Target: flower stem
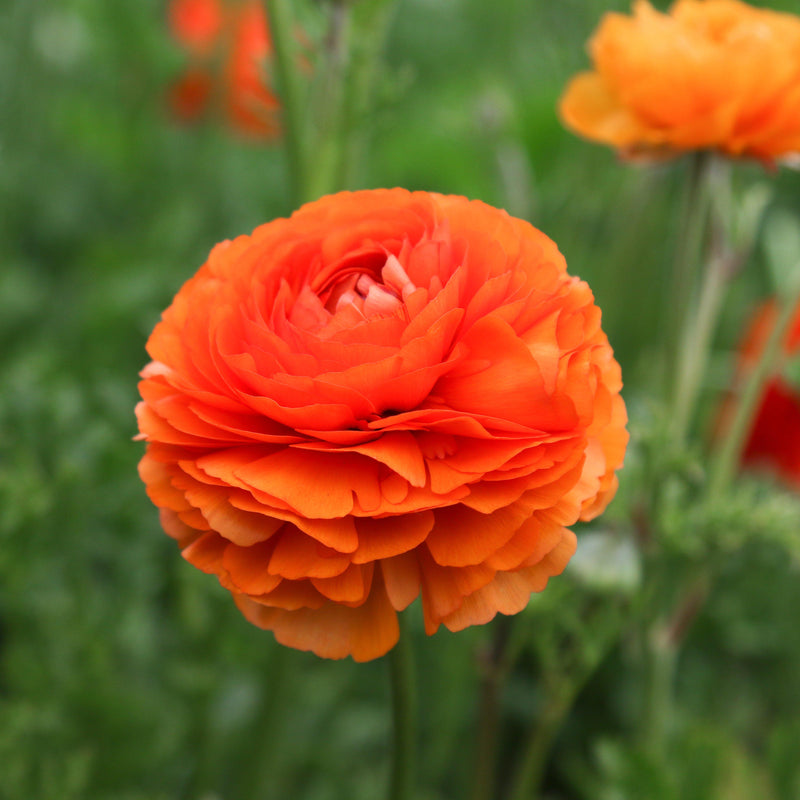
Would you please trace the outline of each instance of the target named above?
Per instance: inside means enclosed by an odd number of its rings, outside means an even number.
[[[294,34],[289,0],[265,0],[273,52],[273,63],[277,87],[282,109],[283,134],[295,204],[299,204],[312,199],[308,190],[309,166],[307,162],[307,146],[303,110],[302,90],[295,47],[292,45]]]
[[[678,659],[683,642],[696,617],[703,607],[710,591],[711,577],[708,569],[702,565],[692,580],[687,582],[679,600],[669,617],[663,618],[656,624],[647,629],[644,644],[647,659],[645,677],[646,681],[641,736],[643,744],[650,754],[661,761],[664,757],[673,718],[675,678]]]
[[[268,796],[270,787],[274,779],[275,758],[276,752],[274,747],[266,747],[260,752],[253,753],[253,742],[270,743],[272,731],[286,723],[287,703],[292,694],[290,665],[293,654],[287,648],[276,644],[272,649],[272,656],[265,672],[268,678],[263,687],[257,707],[251,716],[252,724],[242,732],[240,741],[236,742],[232,750],[234,757],[247,757],[247,767],[243,766],[237,769],[237,761],[233,765],[233,774],[242,775],[239,787],[241,797],[257,800]]]
[[[669,310],[669,317],[666,324],[666,366],[667,387],[671,386],[677,371],[682,333],[692,292],[693,278],[699,267],[708,213],[709,192],[708,187],[708,174],[713,156],[709,152],[701,151],[692,155],[679,226],[679,233],[671,279]]]
[[[512,800],[534,800],[540,796],[541,786],[553,745],[582,690],[608,655],[622,633],[621,618],[609,626],[602,629],[600,638],[589,647],[585,640],[576,644],[577,649],[574,653],[581,656],[577,662],[566,653],[562,654],[550,668],[545,670],[542,681],[545,702],[531,729],[515,774],[508,797]]]
[[[555,740],[582,689],[608,651],[604,648],[579,674],[563,677],[560,683],[546,688],[548,697],[535,723],[525,744],[523,754],[516,772],[509,796],[510,800],[534,800],[539,797],[548,759]]]
[[[363,149],[363,130],[377,64],[394,0],[373,0],[356,4],[350,0],[331,0],[321,5],[327,12],[327,30],[320,48],[319,68],[308,93],[304,85],[297,55],[289,0],[265,0],[271,32],[276,83],[283,111],[284,139],[295,203],[299,204],[342,189],[351,182],[351,171],[356,149]]]
[[[661,622],[647,629],[644,643],[646,661],[644,695],[644,707],[642,719],[642,743],[649,752],[660,760],[663,755],[669,735],[676,663],[679,649],[669,636],[667,623]]]
[[[474,800],[492,800],[495,796],[495,779],[500,697],[503,681],[510,667],[509,656],[512,621],[509,617],[502,616],[494,621],[492,638],[479,654],[479,666],[481,673],[481,679],[475,762],[470,797]]]
[[[346,104],[350,65],[351,5],[343,0],[332,0],[328,5],[328,26],[323,45],[324,58],[318,84],[312,98],[313,117],[310,126],[311,143],[315,161],[313,171],[309,173],[307,183],[309,193],[312,199],[343,188],[347,110]]]
[[[400,629],[399,641],[389,654],[389,660],[392,695],[394,730],[392,771],[388,796],[389,800],[412,800],[414,792],[416,761],[416,744],[415,740],[416,720],[416,691],[410,633],[403,615],[399,615]]]
[[[533,800],[538,797],[548,756],[554,739],[572,705],[576,692],[571,690],[560,695],[550,698],[543,709],[527,742],[510,795],[511,800]]]
[[[681,332],[680,347],[677,357],[675,381],[675,390],[671,418],[672,434],[678,447],[684,443],[691,423],[706,368],[726,286],[730,275],[730,260],[726,243],[721,241],[722,233],[718,230],[717,240],[708,260],[696,308],[692,314],[686,318]],[[716,162],[714,170],[706,170],[704,180],[715,183],[713,194],[718,197],[729,191],[729,169],[727,165]],[[705,190],[706,195],[710,192],[710,187]],[[722,229],[721,221],[716,219]]]
[[[782,356],[782,349],[800,301],[800,280],[796,280],[793,288],[781,302],[778,317],[761,356],[753,368],[746,382],[735,411],[731,425],[721,440],[719,448],[712,457],[707,497],[709,501],[719,498],[729,486],[737,469],[744,445],[766,385],[774,374]],[[800,263],[795,269],[800,276]]]
[[[342,130],[344,150],[341,161],[341,184],[346,188],[363,182],[364,155],[368,148],[369,133],[374,124],[375,115],[372,108],[373,95],[378,81],[380,61],[397,0],[370,0],[353,4],[351,25],[353,29],[350,50],[350,70],[344,88],[343,106],[344,110]]]

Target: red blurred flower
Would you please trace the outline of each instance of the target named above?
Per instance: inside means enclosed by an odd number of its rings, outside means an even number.
[[[191,121],[202,115],[208,107],[213,91],[213,82],[209,73],[203,69],[189,68],[171,88],[169,97],[170,105],[175,116],[182,120]]]
[[[265,72],[267,60],[271,52],[271,44],[262,1],[248,3],[240,7],[233,21],[232,32],[233,38],[229,58],[226,65],[226,86],[227,112],[234,125],[241,130],[255,135],[272,136],[278,133],[276,114],[279,107],[278,101],[267,85]]]
[[[267,66],[272,51],[265,11],[260,0],[249,0],[240,3],[215,0],[173,0],[170,10],[170,24],[174,37],[189,53],[191,62],[186,72],[173,86],[170,93],[170,106],[179,119],[194,120],[216,104],[237,131],[258,138],[274,138],[279,132],[277,117],[279,102],[267,83]]]
[[[615,492],[627,440],[620,372],[600,323],[600,312],[586,283],[570,276],[555,244],[532,226],[488,206],[461,198],[395,189],[336,194],[305,206],[288,219],[279,219],[213,249],[206,264],[182,287],[150,337],[137,415],[147,450],[139,469],[165,529],[193,565],[218,577],[250,622],[273,631],[279,642],[328,657],[376,658],[391,648],[399,637],[396,614],[420,595],[428,634],[443,624],[454,631],[518,611],[565,566],[576,546],[569,524],[599,515]]]
[[[173,0],[169,9],[169,21],[171,30],[176,40],[194,55],[201,56],[207,55],[214,47],[222,29],[223,21],[223,9],[219,0]]]
[[[767,384],[742,455],[742,463],[750,467],[763,469],[773,472],[790,485],[800,488],[800,388],[781,374],[788,360],[800,358],[800,306],[783,346],[784,363]],[[758,308],[741,344],[739,373],[740,377],[746,375],[761,356],[777,319],[778,307],[776,301],[770,300]]]

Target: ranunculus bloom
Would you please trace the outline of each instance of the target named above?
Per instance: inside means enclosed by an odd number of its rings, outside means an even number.
[[[139,470],[166,529],[192,564],[218,577],[250,622],[273,631],[279,642],[328,657],[370,660],[388,651],[398,638],[397,614],[420,595],[428,634],[443,624],[453,631],[519,611],[569,561],[576,539],[566,526],[599,514],[613,495],[627,440],[620,374],[588,285],[570,276],[555,244],[532,226],[484,204],[453,197],[396,189],[334,194],[213,249],[200,271],[183,286],[147,341],[152,362],[143,370],[137,420],[147,449]]]
[[[237,131],[258,138],[273,138],[280,132],[277,117],[279,102],[266,82],[267,63],[272,51],[266,17],[261,0],[248,0],[242,3],[221,2],[217,0],[173,0],[170,10],[170,23],[173,34],[190,55],[191,63],[184,75],[175,82],[170,93],[170,104],[173,112],[179,119],[194,120],[215,105],[219,107]]]
[[[605,14],[588,47],[595,68],[572,79],[559,103],[564,124],[583,136],[618,148],[625,155],[670,155],[689,150],[710,149],[732,156],[752,157],[770,162],[800,153],[800,17],[750,6],[738,0],[677,0],[667,14],[656,12],[646,0],[635,0],[632,17],[616,13]]]
[[[746,466],[772,471],[788,484],[800,488],[800,387],[794,385],[781,374],[787,360],[800,358],[800,306],[783,346],[783,364],[779,366],[778,374],[771,378],[766,387],[742,454],[742,463]],[[744,378],[761,356],[777,319],[778,307],[775,301],[767,301],[757,310],[743,340],[740,352],[740,376]],[[733,405],[729,402],[725,415],[730,416]]]

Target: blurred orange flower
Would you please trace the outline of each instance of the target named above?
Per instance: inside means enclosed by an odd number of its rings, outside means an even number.
[[[241,133],[258,138],[275,138],[279,133],[277,114],[279,102],[267,83],[267,65],[272,52],[266,17],[261,0],[248,0],[239,3],[219,0],[173,0],[169,12],[170,26],[174,36],[190,55],[191,63],[182,77],[173,85],[170,95],[170,106],[179,119],[194,120],[215,105],[222,109],[233,127]]]
[[[183,286],[147,341],[152,362],[143,370],[137,416],[147,449],[139,470],[165,529],[193,565],[218,577],[250,622],[272,631],[281,643],[332,658],[374,659],[389,650],[398,638],[397,614],[421,594],[426,630],[432,635],[442,623],[453,631],[518,612],[568,563],[577,542],[566,526],[598,515],[614,495],[627,441],[621,378],[588,285],[570,276],[555,243],[530,225],[477,201],[395,189],[335,194],[215,247],[200,271]]]
[[[168,10],[170,28],[176,40],[194,55],[203,56],[208,54],[214,47],[221,32],[223,24],[223,10],[220,0],[173,0]]]
[[[765,469],[776,474],[788,484],[800,489],[800,386],[795,385],[781,374],[777,374],[767,383],[742,455],[742,463],[751,467]],[[778,304],[771,300],[759,306],[741,344],[739,372],[743,375],[751,369],[761,356],[776,322],[778,314]],[[794,359],[800,359],[800,308],[799,306],[783,347],[784,362]],[[726,414],[732,410],[729,402]]]
[[[616,147],[626,156],[670,156],[687,150],[710,149],[732,156],[754,157],[768,163],[800,153],[800,17],[751,6],[737,0],[677,0],[666,14],[655,11],[647,0],[635,0],[632,17],[608,12],[588,45],[595,69],[573,77],[560,101],[560,113],[565,125],[583,136]]]

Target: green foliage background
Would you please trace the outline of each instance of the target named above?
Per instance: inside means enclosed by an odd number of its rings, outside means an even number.
[[[385,663],[328,662],[276,646],[271,635],[248,626],[217,582],[184,563],[159,524],[135,471],[143,446],[134,442],[137,371],[146,363],[145,338],[179,286],[198,268],[212,244],[290,211],[282,152],[239,139],[214,124],[190,128],[173,123],[166,112],[165,92],[185,62],[167,34],[162,0],[6,0],[0,7],[0,713],[0,799],[118,800],[291,798],[369,800],[384,792],[390,735]],[[362,186],[398,185],[474,196],[527,218],[557,241],[572,270],[592,284],[623,369],[635,436],[646,426],[652,350],[666,311],[662,306],[684,164],[639,168],[620,165],[612,153],[567,134],[554,113],[558,95],[571,74],[588,65],[583,45],[604,10],[628,8],[627,3],[596,0],[399,0],[375,114],[363,122],[372,144]],[[524,732],[547,704],[547,678],[598,647],[597,664],[555,744],[545,782],[551,798],[800,798],[800,651],[797,506],[767,493],[777,513],[753,514],[747,535],[724,537],[766,497],[759,484],[720,523],[715,590],[689,633],[678,674],[675,740],[667,770],[638,751],[633,722],[638,687],[633,636],[604,641],[605,631],[632,613],[612,564],[609,586],[570,569],[524,612],[530,636],[502,697],[509,724],[500,742],[501,767],[517,755]],[[476,661],[489,629],[424,637],[417,626],[415,641],[422,685],[422,800],[466,797],[477,707]],[[770,288],[760,249],[734,289],[710,381],[724,387],[731,363],[729,353],[749,309]],[[800,178],[786,170],[771,176],[778,208],[800,216]],[[634,447],[608,526],[621,526],[637,475]],[[678,515],[673,536],[691,549],[696,532]],[[741,182],[763,181],[759,166],[742,165]],[[775,518],[790,532],[787,540],[772,535]],[[792,0],[770,5],[797,12]]]

